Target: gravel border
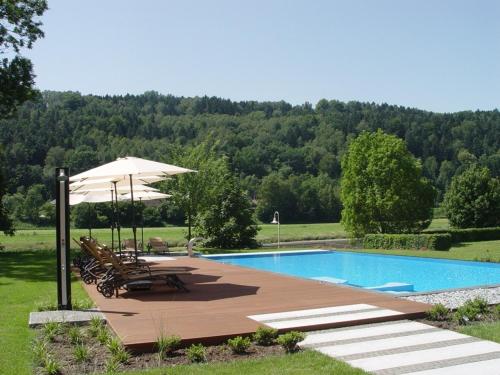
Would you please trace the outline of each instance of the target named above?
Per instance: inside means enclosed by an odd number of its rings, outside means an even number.
[[[446,307],[454,309],[464,304],[468,300],[478,297],[484,298],[490,304],[500,304],[500,286],[496,287],[482,288],[471,288],[459,290],[447,291],[433,293],[413,295],[401,296],[399,298],[431,304],[436,304],[440,303],[446,306]]]

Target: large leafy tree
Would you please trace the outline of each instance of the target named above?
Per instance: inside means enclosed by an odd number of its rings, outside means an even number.
[[[461,174],[457,175],[453,178],[449,189],[445,195],[444,203],[449,221],[452,226],[460,228],[475,227],[479,227],[500,226],[500,179],[492,177],[488,168],[473,164]]]
[[[342,161],[341,199],[344,206],[342,213],[342,222],[346,230],[353,236],[360,236],[366,233],[403,233],[420,231],[428,226],[432,218],[432,209],[434,202],[435,192],[428,180],[422,177],[422,169],[420,163],[408,150],[403,140],[379,130],[373,133],[363,132],[350,144],[349,148]]]
[[[211,200],[211,204],[198,214],[196,220],[196,234],[206,239],[205,244],[210,247],[221,248],[232,248],[255,247],[257,244],[255,239],[258,229],[255,219],[255,209],[252,203],[235,178],[228,175],[223,185],[218,188]]]
[[[34,97],[37,92],[33,87],[35,78],[31,61],[19,54],[23,48],[31,48],[36,40],[44,36],[41,27],[42,23],[36,19],[42,15],[47,8],[47,2],[43,0],[1,0],[0,6],[0,116],[10,115],[18,105]],[[10,58],[6,56],[14,56]]]
[[[175,162],[178,165],[195,170],[197,172],[183,174],[176,176],[165,183],[165,190],[173,195],[171,199],[175,205],[181,209],[184,214],[188,227],[187,238],[188,240],[192,238],[192,229],[196,215],[201,212],[211,204],[212,198],[217,191],[218,187],[223,186],[224,181],[227,176],[227,162],[224,157],[218,157],[213,146],[206,142],[189,150],[179,149]]]
[[[22,48],[31,48],[33,44],[38,38],[43,37],[43,33],[40,27],[42,23],[34,19],[39,16],[47,9],[47,2],[43,0],[1,0],[0,5],[0,117],[5,117],[11,115],[18,105],[34,97],[37,92],[33,87],[34,83],[34,76],[32,64],[30,60],[19,55]],[[2,199],[5,192],[5,177],[2,163],[0,167],[0,230],[7,234],[13,234],[12,222],[2,203]],[[2,151],[0,148],[0,160]]]

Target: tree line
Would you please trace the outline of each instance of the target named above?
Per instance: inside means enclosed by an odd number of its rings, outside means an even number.
[[[141,95],[107,96],[83,95],[73,92],[44,92],[38,100],[25,102],[13,117],[0,120],[0,139],[3,147],[2,164],[4,170],[7,208],[17,207],[16,219],[39,224],[46,217],[44,204],[53,197],[53,171],[56,166],[67,165],[74,174],[122,156],[131,155],[161,161],[172,162],[202,143],[207,145],[220,157],[224,157],[231,172],[239,181],[240,186],[256,204],[258,218],[267,223],[272,217],[272,212],[279,208],[283,222],[304,222],[339,221],[341,209],[339,186],[342,159],[350,142],[362,132],[380,129],[405,141],[409,151],[420,160],[422,173],[436,189],[434,205],[440,204],[453,176],[460,174],[473,162],[488,168],[493,177],[500,175],[500,114],[498,110],[440,114],[411,108],[382,104],[320,100],[317,104],[292,105],[285,102],[234,101],[213,97],[178,97],[150,92]],[[163,222],[182,223],[186,218],[180,207],[170,204],[165,208],[159,209],[152,215]]]

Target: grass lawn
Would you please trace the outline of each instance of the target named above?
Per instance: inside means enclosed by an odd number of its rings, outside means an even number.
[[[369,374],[360,369],[356,369],[343,362],[337,361],[315,351],[308,350],[296,354],[272,357],[256,360],[244,360],[225,363],[182,366],[177,366],[168,370],[168,375],[232,375],[236,374],[255,375],[265,374],[274,375],[311,375],[324,374],[347,375],[356,375]],[[164,369],[149,370],[123,372],[122,374],[133,375],[167,375]]]
[[[49,301],[55,301],[56,297],[55,264],[55,252],[50,250],[28,250],[26,251],[12,251],[0,252],[0,325],[0,374],[10,374],[23,375],[32,373],[32,360],[30,346],[34,333],[27,326],[29,312],[34,311],[37,304]],[[245,360],[236,362],[185,366],[176,367],[168,370],[168,374],[232,374],[244,372],[246,374],[314,374],[333,373],[341,375],[358,375],[367,373],[360,370],[354,369],[348,365],[315,352],[307,351],[299,354],[276,357],[270,357],[258,360]],[[82,300],[88,298],[78,281],[74,280],[72,284],[73,300],[77,299]],[[131,374],[165,374],[165,368],[148,371],[127,372]]]
[[[33,333],[28,327],[28,320],[29,312],[34,311],[37,303],[56,300],[55,251],[38,250],[40,251],[12,252],[0,252],[0,374],[32,374],[30,343],[33,337]],[[73,299],[88,299],[86,293],[75,279],[72,284],[72,291]]]
[[[280,237],[281,241],[341,238],[346,236],[343,228],[340,223],[322,223],[318,224],[284,224],[280,225]],[[2,232],[0,235],[0,244],[4,245],[7,250],[50,249],[54,247],[55,239],[55,229],[26,229],[17,231],[15,236],[5,236]],[[187,231],[186,227],[175,227],[152,228],[144,228],[144,235],[145,241],[150,237],[161,237],[167,241],[172,246],[184,246],[186,242],[185,238]],[[267,224],[261,224],[257,240],[263,242],[277,242],[277,225]],[[111,244],[111,229],[96,229],[92,231],[93,235],[101,242]],[[444,229],[448,227],[448,223],[446,219],[437,219],[432,222],[430,228],[435,229]],[[88,230],[84,229],[71,229],[71,236],[77,238],[82,235],[88,235]],[[123,228],[121,231],[121,239],[132,238],[132,232],[130,228]],[[138,228],[138,238],[141,239],[141,232]]]
[[[464,326],[459,329],[459,332],[465,334],[500,343],[500,320],[495,322],[486,322],[470,325]]]
[[[424,257],[440,258],[464,260],[476,260],[483,261],[500,262],[500,240],[494,241],[486,241],[461,243],[454,246],[448,251],[418,250],[393,250],[373,249],[349,250],[350,251],[363,252],[384,254],[393,255],[402,255]]]

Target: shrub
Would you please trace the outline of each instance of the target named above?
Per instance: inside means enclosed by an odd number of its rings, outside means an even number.
[[[296,351],[299,349],[298,348],[297,344],[305,339],[305,333],[296,331],[290,331],[290,332],[283,334],[279,336],[278,337],[276,341],[284,348],[287,353],[291,353]]]
[[[228,340],[227,345],[231,348],[232,352],[238,354],[242,354],[246,352],[250,346],[251,345],[251,341],[249,337],[244,338],[240,336]]]
[[[471,321],[479,320],[483,315],[489,312],[488,304],[486,300],[478,297],[472,300],[467,300],[464,304],[457,309],[454,315],[455,320],[460,324],[466,324]]]
[[[163,336],[158,337],[156,343],[156,348],[157,348],[160,359],[164,359],[167,355],[173,352],[179,348],[181,342],[181,338],[178,336],[172,335],[174,336],[165,336],[161,335]]]
[[[466,304],[468,303],[475,307],[478,310],[479,314],[487,314],[489,311],[489,306],[487,300],[484,300],[486,299],[479,297],[477,297],[472,300],[467,301]]]
[[[449,309],[442,304],[438,304],[434,305],[428,312],[427,310],[427,315],[430,320],[437,321],[445,321],[449,319],[450,311]]]
[[[446,233],[450,234],[452,239],[452,243],[469,242],[481,241],[500,240],[500,227],[489,227],[485,228],[478,228],[456,229],[455,228],[447,230],[432,230],[426,231],[426,233],[433,234],[442,234]]]
[[[81,331],[78,327],[74,326],[68,330],[68,334],[69,338],[71,344],[75,345],[82,344],[83,342],[83,335]]]
[[[276,329],[263,327],[259,327],[256,331],[253,337],[254,341],[259,345],[264,346],[268,346],[273,344],[278,334],[278,332]]]
[[[493,314],[495,318],[496,319],[500,320],[500,305],[496,305],[493,309]]]
[[[500,210],[500,179],[491,176],[490,170],[486,167],[482,167],[476,164],[472,164],[464,172],[453,177],[449,188],[446,193],[443,201],[450,224],[454,227],[460,228],[477,227],[491,227],[500,225],[500,215],[498,214]]]
[[[76,345],[73,352],[75,359],[76,362],[80,363],[88,361],[90,357],[90,354],[88,348],[82,344],[77,344],[79,345]]]
[[[194,363],[205,362],[206,360],[206,351],[205,347],[201,344],[193,344],[187,349],[186,354],[189,360]]]
[[[451,246],[451,235],[446,233],[437,233],[433,234],[366,234],[363,241],[363,245],[365,248],[386,249],[411,249],[448,250]]]

